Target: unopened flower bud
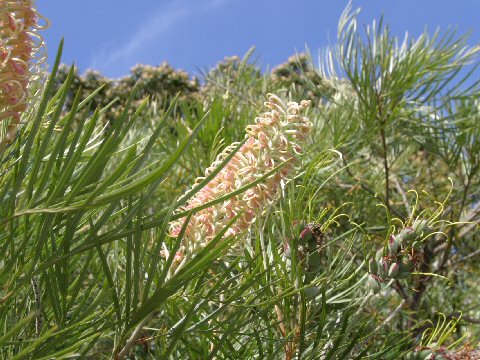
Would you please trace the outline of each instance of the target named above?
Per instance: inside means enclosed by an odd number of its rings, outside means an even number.
[[[399,264],[397,263],[393,263],[390,267],[388,273],[388,277],[393,278],[395,278],[399,271]]]
[[[324,236],[319,225],[314,223],[312,223],[305,226],[305,227],[301,232],[299,238],[299,244],[304,246],[309,250],[307,251],[313,252],[320,249],[323,244],[324,240]]]
[[[401,242],[407,242],[411,240],[415,237],[415,232],[412,227],[404,227],[397,236],[397,238],[399,238]]]
[[[388,275],[389,264],[387,259],[383,258],[382,258],[378,264],[378,276],[383,279],[387,277]]]
[[[379,280],[375,275],[371,274],[368,275],[367,283],[368,287],[375,293],[378,293],[381,289],[381,284]]]
[[[400,264],[399,265],[400,268],[399,269],[400,272],[409,272],[411,271],[413,267],[413,263],[407,258],[409,257],[403,257],[403,258]]]
[[[301,232],[299,238],[299,242],[303,244],[307,244],[313,237],[313,232],[309,226],[306,226]]]
[[[425,236],[431,233],[432,229],[428,226],[428,222],[425,220],[416,219],[412,225],[412,228],[415,234],[415,238],[417,239],[423,236]]]
[[[417,360],[416,353],[412,351],[408,352],[405,356],[405,360]]]
[[[433,354],[432,350],[428,349],[423,349],[425,350],[419,350],[421,351],[417,352],[417,359],[422,360],[427,360],[431,358],[429,357]]]
[[[382,249],[384,248],[380,249],[376,252],[376,254],[375,259],[379,264],[382,259],[384,255],[384,250]]]
[[[395,255],[397,253],[400,243],[399,239],[396,238],[395,235],[391,234],[388,243],[388,248],[391,255]]]
[[[369,272],[373,274],[377,274],[378,270],[377,262],[372,257],[369,262]]]

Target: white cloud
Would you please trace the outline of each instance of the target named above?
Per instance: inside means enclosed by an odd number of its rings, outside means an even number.
[[[184,0],[182,1],[172,1],[169,5],[161,7],[155,11],[151,17],[141,24],[130,38],[119,48],[110,52],[102,51],[93,56],[90,62],[90,68],[94,68],[104,72],[112,67],[122,67],[126,65],[131,66],[135,61],[136,55],[155,41],[157,42],[161,37],[165,38],[168,33],[174,30],[177,25],[181,22],[196,14],[202,13],[223,5],[231,0],[214,0],[197,2],[192,0]]]

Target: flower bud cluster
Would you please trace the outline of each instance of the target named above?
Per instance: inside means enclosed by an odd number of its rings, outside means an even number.
[[[480,350],[478,349],[476,350],[469,347],[465,347],[461,349],[456,351],[452,351],[443,346],[436,348],[427,347],[423,346],[419,346],[405,355],[405,360],[464,360],[469,359],[476,360],[480,359]]]
[[[313,274],[318,272],[320,268],[320,252],[325,240],[324,234],[323,234],[319,225],[314,223],[312,223],[301,226],[301,230],[297,242],[297,254],[299,262],[303,264],[304,272],[307,274]],[[291,241],[286,241],[284,247],[284,255],[286,259],[291,259],[292,254],[291,247]]]
[[[406,360],[429,360],[433,359],[438,360],[443,360],[452,359],[451,357],[447,355],[446,351],[442,348],[438,351],[434,351],[433,349],[426,347],[419,347],[414,350],[415,351],[410,351],[405,357]]]
[[[255,123],[246,127],[247,139],[234,156],[214,178],[193,197],[189,201],[183,210],[190,210],[237,190],[255,181],[282,163],[287,162],[275,174],[250,189],[223,202],[197,212],[192,217],[187,226],[180,250],[176,255],[174,262],[178,264],[188,257],[196,253],[215,237],[230,221],[238,215],[238,219],[227,231],[225,236],[237,235],[245,231],[263,211],[277,199],[281,184],[287,180],[297,165],[302,150],[301,146],[305,143],[312,126],[308,118],[302,115],[306,108],[310,105],[310,101],[303,101],[299,104],[295,102],[285,103],[278,97],[269,93],[268,100],[265,104],[269,111],[256,118]],[[223,151],[206,171],[206,175],[210,174],[235,148],[239,143],[234,143]],[[185,218],[171,222],[170,227],[170,236],[178,237],[185,220]],[[167,250],[163,249],[162,256],[167,256]],[[204,179],[198,178],[196,184]]]
[[[38,54],[43,44],[43,40],[37,31],[42,27],[38,24],[39,16],[36,11],[32,0],[0,0],[0,124],[6,124],[1,127],[7,130],[4,136],[0,135],[0,147],[11,142],[19,125],[21,113],[25,111],[27,106],[27,95],[32,78],[37,74],[39,65],[43,59],[35,59],[33,55]]]
[[[316,285],[311,285],[311,281],[317,276],[321,269],[321,250],[325,241],[325,237],[319,225],[315,223],[311,223],[306,225],[302,224],[300,226],[300,233],[296,242],[294,242],[287,240],[284,245],[284,257],[287,268],[291,269],[292,250],[291,246],[295,244],[297,249],[296,254],[299,263],[303,270],[304,276],[304,284],[309,286],[305,287],[304,291],[307,298],[312,298],[316,296],[320,293],[320,289]]]
[[[372,291],[376,293],[381,290],[381,284],[391,279],[406,279],[410,277],[412,271],[423,259],[423,249],[424,245],[421,241],[424,237],[432,232],[432,229],[428,226],[427,221],[418,219],[411,226],[405,227],[396,234],[390,235],[387,246],[377,251],[375,258],[369,259],[369,273],[367,282]]]

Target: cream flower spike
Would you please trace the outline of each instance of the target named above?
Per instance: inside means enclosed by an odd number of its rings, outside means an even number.
[[[247,230],[257,217],[262,215],[268,207],[276,201],[280,192],[281,184],[288,180],[298,163],[298,159],[313,124],[302,114],[310,105],[310,101],[303,100],[300,104],[291,101],[287,104],[274,94],[268,94],[268,100],[264,104],[270,111],[264,113],[255,119],[255,123],[246,127],[247,139],[240,149],[219,173],[189,201],[183,210],[189,210],[232,192],[258,179],[283,162],[287,162],[277,173],[271,176],[263,183],[251,188],[245,192],[216,205],[202,210],[193,215],[188,225],[179,251],[175,255],[173,267],[178,267],[201,249],[219,233],[237,214],[242,214],[228,230],[225,236],[237,235]],[[230,154],[239,143],[234,143],[225,149],[205,172],[207,176]],[[170,235],[174,237],[178,236],[185,219],[180,219],[170,224]],[[168,257],[168,251],[165,247],[161,252],[161,257]],[[204,178],[198,178],[196,183],[200,182]]]
[[[38,74],[46,56],[40,51],[44,45],[43,40],[38,31],[43,28],[38,21],[40,17],[36,11],[33,0],[0,0],[0,129],[4,129],[0,133],[0,151],[13,140],[20,121],[21,114],[26,110],[27,106],[29,87]]]

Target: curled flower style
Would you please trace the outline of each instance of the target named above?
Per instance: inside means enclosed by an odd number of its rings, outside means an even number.
[[[31,84],[38,74],[46,56],[41,52],[44,42],[38,31],[44,27],[39,24],[39,17],[32,0],[0,0],[0,130],[0,149],[12,141],[20,121],[21,113],[27,109],[27,95]]]
[[[225,236],[238,235],[247,229],[262,212],[277,199],[282,182],[287,181],[298,162],[298,158],[302,151],[301,147],[306,141],[312,125],[308,118],[302,115],[311,102],[304,100],[299,104],[293,101],[286,104],[277,96],[270,94],[265,105],[269,110],[257,118],[253,124],[246,127],[246,141],[232,158],[216,176],[191,199],[183,210],[190,210],[237,190],[257,180],[280,164],[285,163],[278,171],[263,182],[221,203],[196,212],[187,225],[182,244],[174,259],[175,267],[197,252],[216,236],[232,219],[239,215],[239,217],[227,231]],[[219,165],[239,144],[235,143],[225,149],[206,171],[206,176],[213,172]],[[175,237],[179,234],[185,219],[180,219],[170,224],[170,234]],[[162,257],[168,256],[168,249],[163,249]],[[197,184],[205,178],[197,178]]]

